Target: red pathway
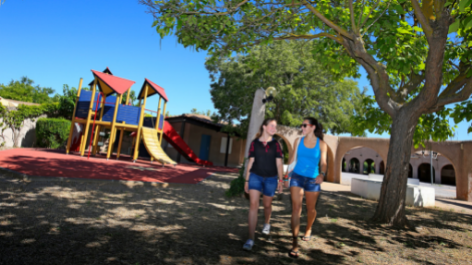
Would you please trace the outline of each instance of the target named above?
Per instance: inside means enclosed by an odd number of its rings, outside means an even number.
[[[140,160],[133,164],[128,156],[121,155],[119,160],[112,158],[108,161],[102,156],[95,158],[80,157],[77,153],[66,155],[64,151],[45,149],[19,148],[0,151],[0,167],[32,176],[82,178],[91,179],[122,180],[152,182],[196,184],[203,180],[215,172],[238,172],[237,168],[213,167],[207,167],[203,168],[195,165],[188,165],[180,164],[176,166],[162,166],[160,163]]]

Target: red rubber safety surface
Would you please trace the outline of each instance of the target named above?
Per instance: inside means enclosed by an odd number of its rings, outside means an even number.
[[[238,168],[212,167],[207,167],[203,168],[195,165],[190,165],[180,164],[176,166],[168,165],[163,167],[159,162],[150,163],[150,161],[140,160],[132,164],[130,157],[125,155],[120,155],[120,160],[116,160],[116,156],[112,156],[107,162],[105,156],[92,157],[88,160],[86,156],[81,157],[76,153],[72,153],[66,156],[65,151],[46,149],[19,148],[0,151],[0,167],[6,169],[32,176],[53,177],[62,177],[109,180],[121,180],[168,183],[174,183],[195,184],[200,182],[215,172],[238,172]]]

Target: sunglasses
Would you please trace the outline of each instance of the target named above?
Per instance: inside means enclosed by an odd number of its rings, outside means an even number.
[[[314,125],[308,124],[304,124],[300,125],[301,128],[305,128],[309,126],[310,126],[310,127]]]

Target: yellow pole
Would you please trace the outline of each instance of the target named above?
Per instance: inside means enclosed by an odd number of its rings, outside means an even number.
[[[163,124],[165,121],[166,113],[165,113],[166,111],[166,107],[167,103],[168,102],[164,101],[163,117]],[[163,130],[160,131],[159,144],[163,143],[162,142],[163,134]],[[163,126],[162,130],[163,128],[164,130],[164,125]]]
[[[141,134],[142,126],[145,113],[144,112],[147,98],[148,90],[148,85],[146,84],[145,88],[145,92],[144,96],[143,103],[141,106],[141,112],[140,119],[136,136],[135,148],[133,158],[134,163],[137,160]]]
[[[155,129],[158,130],[158,127],[160,119],[161,102],[162,98],[160,96],[159,99],[157,114],[156,119]],[[155,161],[154,160],[153,156],[152,158],[151,156],[151,162]],[[158,137],[159,139],[159,134]]]
[[[95,96],[96,88],[97,78],[95,78],[94,81],[91,98],[90,101],[89,110],[87,115],[87,119],[85,127],[85,129],[81,144],[82,144],[81,149],[81,156],[83,156],[85,151],[87,139],[88,139],[88,133],[90,125],[92,113],[93,111],[93,107]]]
[[[121,152],[122,142],[124,133],[124,129],[123,127],[120,131],[120,135],[118,148],[117,153],[117,158],[118,160]],[[129,88],[126,99],[126,103],[124,104],[128,105],[130,97],[131,88]],[[125,124],[124,120],[122,123]],[[121,104],[121,101],[120,102]]]
[[[108,160],[112,153],[113,149],[115,134],[115,126],[119,105],[121,101],[121,95],[119,96],[117,96],[116,99],[115,107],[113,119],[111,125],[110,134],[109,145],[108,144],[107,160]]]
[[[97,125],[96,132],[93,143],[92,155],[96,155],[98,148],[98,140],[100,136],[101,126],[99,125]],[[100,106],[101,110],[99,116],[99,121],[102,121],[103,114],[104,110],[104,106],[106,101],[106,96],[104,95],[102,95],[102,101],[100,102]]]
[[[162,97],[159,98],[158,107],[157,116],[155,128],[157,130],[159,126],[160,118],[161,105]]]
[[[79,84],[76,101],[75,102],[75,106],[73,112],[71,123],[70,131],[68,140],[66,148],[66,154],[69,154],[71,142],[72,142],[73,130],[75,126],[75,119],[77,104],[80,96],[82,83],[83,83],[83,79],[81,77],[79,83]]]

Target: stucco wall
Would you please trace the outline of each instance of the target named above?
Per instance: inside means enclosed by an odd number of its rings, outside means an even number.
[[[36,123],[38,118],[33,119],[26,119],[24,122],[22,127],[20,131],[20,135],[18,141],[18,146],[21,147],[34,147],[36,142],[36,136],[35,131]],[[0,139],[0,141],[4,141],[5,143],[5,147],[13,147],[13,134],[11,129],[6,129],[3,133],[3,139]],[[39,118],[48,117],[45,115],[43,115],[39,117]],[[0,119],[1,123],[2,119]]]
[[[432,142],[426,144],[426,149],[435,151],[441,153],[440,161],[433,163],[437,169],[436,179],[440,174],[442,167],[450,163],[454,167],[456,182],[456,190],[457,198],[463,200],[472,201],[472,141],[447,141],[443,142]],[[338,183],[341,181],[342,161],[347,152],[355,148],[364,147],[371,149],[380,156],[375,158],[374,161],[383,160],[386,166],[389,146],[389,139],[375,138],[349,137],[341,137],[325,135],[325,141],[328,145],[329,149],[328,154],[328,168],[327,181]],[[293,149],[293,143],[300,135],[300,129],[282,126],[278,126],[278,135],[291,144],[289,148]],[[412,154],[416,152],[421,152],[422,148],[412,149]],[[414,164],[418,163],[418,167],[424,158],[419,158]],[[378,169],[376,164],[376,173]],[[413,172],[415,175],[415,168]],[[363,163],[364,160],[359,162]]]

